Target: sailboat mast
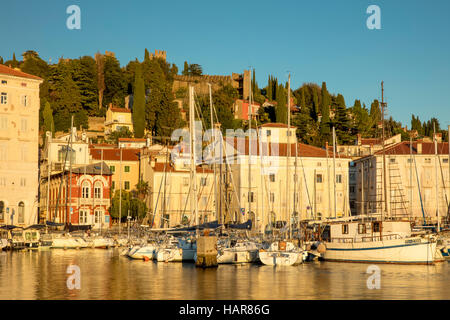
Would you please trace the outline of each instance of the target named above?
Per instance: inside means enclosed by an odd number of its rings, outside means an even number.
[[[412,183],[413,177],[413,173],[412,168],[413,164],[412,145],[412,133],[410,133],[410,215],[412,218],[413,214],[413,181]]]
[[[384,199],[385,205],[384,209],[385,213],[386,216],[390,215],[389,208],[388,196],[387,191],[387,178],[386,167],[385,146],[385,140],[384,119],[385,105],[384,100],[384,81],[381,82],[382,96],[382,100],[381,104],[382,110],[382,120],[381,118],[382,124],[382,136],[383,164],[383,168],[384,194]],[[383,220],[383,209],[382,212],[382,216],[381,220]]]
[[[335,128],[333,125],[333,177],[334,195],[334,218],[337,218],[337,203],[336,184],[336,171],[335,167],[336,153],[336,137]]]
[[[210,108],[210,112],[212,136],[212,144],[210,144],[214,147],[212,149],[213,167],[213,173],[214,179],[213,177],[214,189],[214,207],[216,220],[219,220],[218,217],[217,203],[218,203],[217,199],[217,195],[216,174],[216,165],[215,150],[216,144],[215,146],[216,141],[215,136],[215,132],[213,116],[212,94],[211,88],[211,84],[208,83],[209,88]]]
[[[251,190],[252,186],[251,181],[251,164],[252,142],[252,131],[251,127],[252,117],[252,107],[251,103],[252,89],[252,76],[250,72],[249,81],[249,105],[248,109],[249,127],[248,132],[249,140],[248,147],[249,145],[248,152],[248,203],[249,209],[248,213],[250,218],[252,217],[251,214],[251,208],[252,194]]]
[[[439,191],[438,186],[439,188],[438,177],[438,158],[437,143],[436,134],[435,123],[433,123],[434,142],[435,156],[435,186],[436,192],[435,190],[436,202],[436,206],[437,226],[437,232],[440,232],[440,222],[439,203]]]
[[[288,126],[287,131],[287,144],[286,165],[286,197],[287,195],[286,207],[288,220],[289,232],[289,239],[293,238],[292,237],[291,219],[290,200],[290,194],[289,183],[290,179],[289,174],[289,159],[291,155],[290,136],[290,81],[290,75],[289,73],[288,80],[288,90],[287,117]]]
[[[69,159],[69,199],[70,202],[69,207],[69,223],[73,222],[72,221],[72,162],[73,142],[73,137],[71,136],[70,141],[70,155],[71,155]],[[71,121],[71,135],[72,135],[73,135],[73,125],[74,117],[72,114]]]
[[[119,182],[119,236],[121,233],[121,227],[122,209],[122,149],[120,144],[119,143],[120,155],[120,163]]]
[[[190,145],[191,167],[191,181],[192,185],[191,202],[191,212],[194,208],[196,226],[198,226],[199,222],[197,200],[196,162],[196,149],[195,120],[194,95],[194,87],[190,85],[189,90],[189,107],[190,129]]]

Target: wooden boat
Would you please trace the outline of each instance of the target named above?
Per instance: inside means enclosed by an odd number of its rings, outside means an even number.
[[[415,236],[411,235],[411,225],[409,221],[359,221],[333,222],[326,226],[323,234],[325,242],[326,250],[323,254],[323,259],[329,261],[381,263],[416,264],[433,264],[436,257],[436,237],[432,235],[427,235]]]
[[[259,249],[259,258],[263,264],[271,266],[289,266],[301,264],[303,261],[303,250],[295,246],[292,242],[288,241],[276,241],[271,243],[270,247],[267,249]]]

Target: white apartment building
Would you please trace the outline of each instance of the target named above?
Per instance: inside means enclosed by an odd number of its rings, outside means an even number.
[[[39,169],[38,143],[39,135],[39,109],[40,105],[39,92],[39,87],[43,80],[40,78],[0,64],[0,224],[12,224],[22,226],[37,223],[39,206],[38,199]]]
[[[383,152],[379,151],[372,155],[354,161],[356,186],[355,195],[356,200],[355,204],[358,213],[367,214],[382,214],[393,217],[405,217],[414,219],[419,223],[437,221],[437,208],[439,208],[439,217],[448,217],[449,212],[450,190],[450,183],[449,148],[448,143],[437,143],[437,157],[435,153],[435,147],[433,142],[415,141],[411,145],[409,141],[405,141],[385,149],[385,155],[386,171],[383,167]],[[383,180],[386,176],[386,184]],[[385,193],[387,200],[386,208]]]

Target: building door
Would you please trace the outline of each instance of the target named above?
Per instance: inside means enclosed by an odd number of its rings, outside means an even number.
[[[94,215],[93,224],[93,228],[96,229],[100,229],[102,227],[102,223],[104,219],[104,215],[102,210],[95,210]]]

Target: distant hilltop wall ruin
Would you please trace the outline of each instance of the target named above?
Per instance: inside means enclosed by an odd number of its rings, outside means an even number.
[[[213,92],[219,90],[222,86],[229,85],[238,90],[239,96],[243,96],[244,95],[248,96],[248,83],[249,79],[250,71],[246,70],[245,69],[244,74],[240,74],[234,73],[230,76],[216,75],[186,76],[187,75],[175,75],[173,83],[173,92],[177,92],[181,88],[187,88],[191,85],[194,86],[194,89],[197,94],[209,94],[209,88],[208,84],[211,84],[211,88]]]
[[[155,50],[155,53],[150,53],[150,59],[156,58],[160,58],[164,60],[166,60],[166,51],[162,50]]]

